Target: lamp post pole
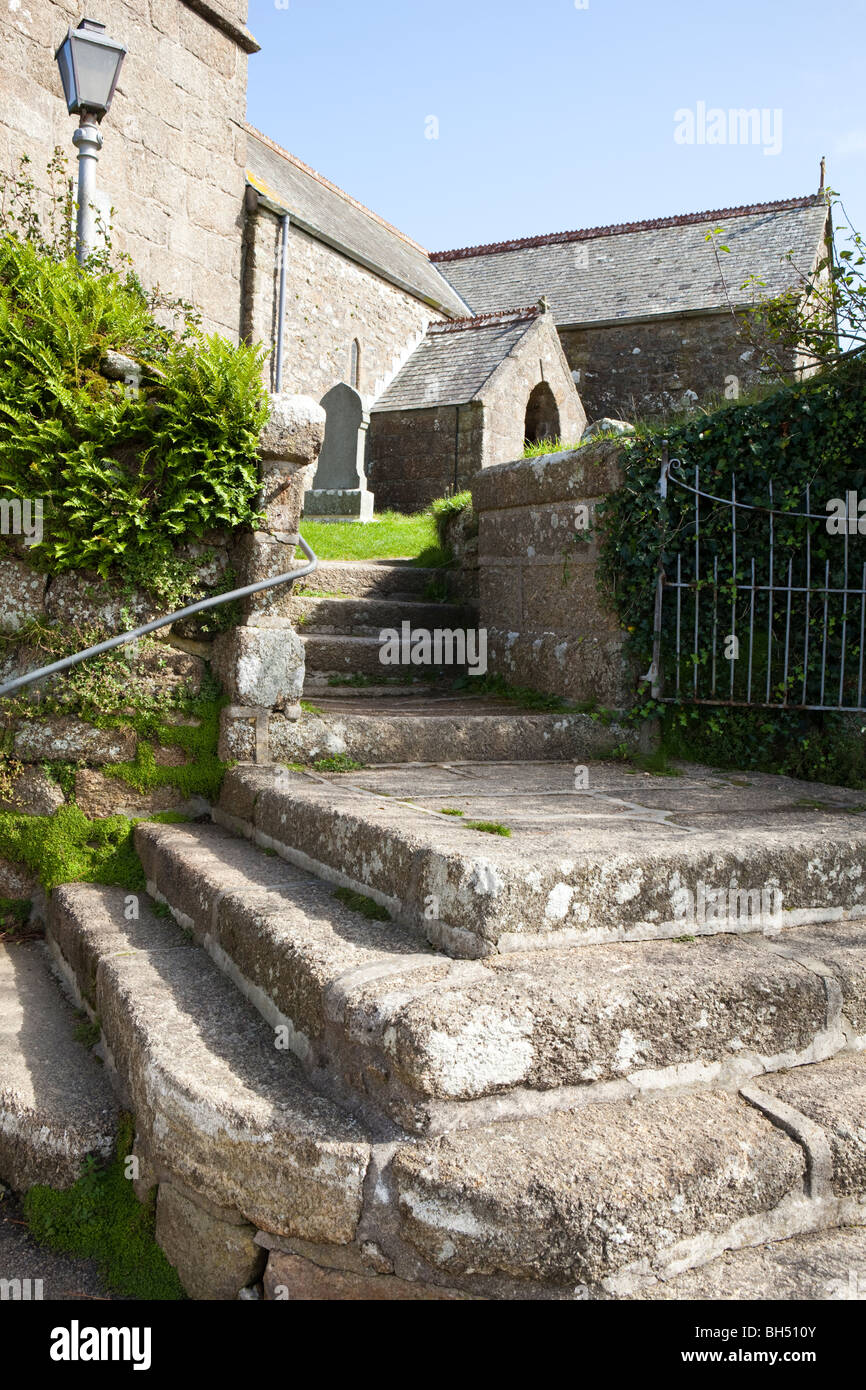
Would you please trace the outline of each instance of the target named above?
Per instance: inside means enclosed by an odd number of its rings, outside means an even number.
[[[93,116],[82,110],[80,124],[73,134],[73,142],[78,151],[78,186],[76,256],[78,264],[83,266],[96,249],[97,241],[97,213],[95,205],[97,164],[103,144],[103,138]]]
[[[110,108],[127,49],[105,34],[105,24],[86,18],[81,20],[74,31],[71,27],[55,53],[68,111],[79,116],[79,125],[73,135],[73,142],[78,151],[78,188],[76,242],[76,256],[79,266],[84,266],[97,249],[98,231],[98,215],[96,207],[96,168],[103,142],[99,124]]]

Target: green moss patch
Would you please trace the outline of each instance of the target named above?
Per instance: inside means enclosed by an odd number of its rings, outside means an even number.
[[[359,913],[369,920],[388,921],[392,920],[390,912],[383,906],[367,896],[347,888],[338,888],[332,895],[352,910]]]
[[[120,886],[134,892],[145,889],[145,877],[133,843],[132,832],[137,821],[118,815],[90,821],[76,805],[64,805],[50,816],[29,816],[17,813],[0,813],[0,856],[25,866],[35,873],[45,890],[49,892],[61,884],[76,881]],[[147,819],[168,822],[184,821],[185,817],[166,811]]]
[[[466,828],[503,837],[511,837],[512,833],[511,829],[500,823],[476,820],[462,822]]]
[[[125,1176],[128,1156],[132,1148],[133,1122],[130,1116],[122,1116],[115,1158],[106,1166],[100,1166],[94,1158],[88,1158],[76,1185],[64,1192],[42,1186],[32,1187],[23,1199],[23,1209],[35,1241],[54,1249],[97,1261],[104,1282],[114,1291],[134,1299],[167,1301],[185,1299],[185,1292],[175,1271],[155,1241],[155,1187],[145,1203],[139,1204],[130,1179]]]

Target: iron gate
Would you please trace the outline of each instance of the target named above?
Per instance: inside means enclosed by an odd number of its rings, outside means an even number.
[[[825,510],[816,511],[809,486],[802,495],[802,511],[776,506],[772,479],[767,483],[765,504],[739,499],[735,474],[730,477],[730,496],[702,488],[700,468],[668,457],[665,448],[659,485],[664,521],[657,570],[652,665],[646,675],[654,697],[662,701],[785,709],[855,711],[864,710],[864,635],[866,631],[866,536],[859,534],[856,497],[842,489],[840,498],[820,498]],[[843,522],[838,533],[831,533],[828,512],[832,501]]]

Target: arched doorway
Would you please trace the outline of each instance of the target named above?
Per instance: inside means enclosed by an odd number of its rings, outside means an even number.
[[[558,408],[552,391],[546,382],[540,382],[533,389],[528,399],[525,416],[524,437],[528,443],[536,443],[545,439],[557,439],[560,433],[560,420]]]

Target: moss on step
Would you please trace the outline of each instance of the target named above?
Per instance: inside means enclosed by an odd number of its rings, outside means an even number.
[[[76,805],[63,805],[50,816],[30,816],[19,813],[0,813],[0,855],[33,871],[47,892],[63,883],[78,881],[120,886],[132,891],[145,889],[145,876],[133,844],[132,833],[136,822],[118,814],[97,820],[89,820]],[[146,819],[167,822],[177,822],[187,819],[177,813],[165,812]]]
[[[463,822],[465,827],[474,830],[503,837],[511,837],[512,833],[511,829],[500,823],[488,821],[473,820]]]
[[[22,1202],[33,1238],[43,1245],[96,1261],[106,1284],[114,1291],[134,1299],[164,1301],[185,1299],[186,1295],[176,1273],[154,1239],[156,1188],[152,1189],[145,1204],[138,1203],[130,1178],[126,1176],[133,1137],[133,1121],[129,1114],[121,1117],[115,1156],[106,1167],[89,1157],[75,1186],[64,1192],[41,1186],[31,1188]]]
[[[359,913],[369,920],[386,921],[392,921],[391,914],[386,908],[369,897],[358,892],[347,888],[337,888],[332,895],[352,910]]]
[[[364,764],[355,760],[346,754],[338,754],[314,760],[313,767],[317,770],[323,772],[345,772],[363,769]]]

